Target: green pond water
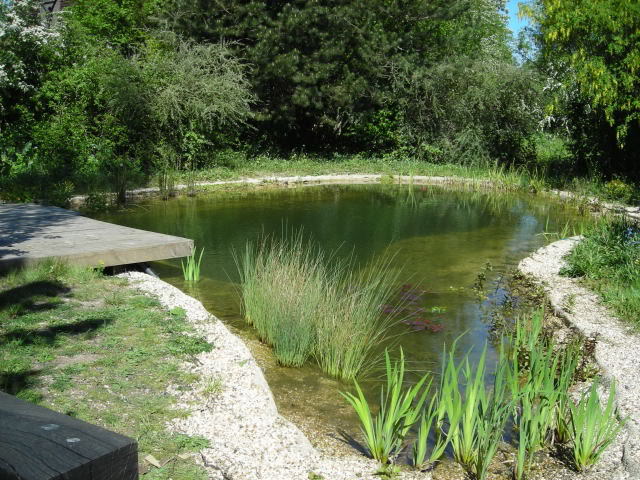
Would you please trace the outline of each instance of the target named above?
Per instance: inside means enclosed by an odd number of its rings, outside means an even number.
[[[355,436],[358,431],[357,419],[338,392],[351,387],[325,376],[312,364],[299,369],[278,367],[268,347],[262,345],[241,319],[237,283],[238,275],[232,252],[242,252],[247,241],[255,241],[265,234],[279,236],[301,228],[327,251],[354,256],[363,264],[382,255],[393,255],[394,265],[402,271],[401,280],[420,321],[426,320],[427,329],[401,324],[396,329],[411,370],[439,372],[444,344],[449,345],[461,335],[458,351],[479,355],[489,336],[489,327],[485,321],[486,312],[471,288],[488,261],[492,266],[486,282],[490,286],[521,259],[546,243],[542,231],[558,231],[563,226],[579,219],[575,210],[565,204],[533,196],[450,190],[433,186],[367,185],[327,185],[263,190],[247,189],[238,191],[142,202],[121,211],[99,216],[103,220],[137,228],[192,238],[198,247],[205,247],[201,281],[194,286],[184,284],[179,260],[154,263],[152,267],[160,277],[202,301],[205,307],[245,339],[264,370],[281,413],[297,423],[319,443],[321,438],[338,438],[340,432]],[[366,390],[376,399],[380,377],[374,373],[365,383]],[[489,344],[489,362],[495,361],[495,352]],[[494,295],[498,300],[502,292],[497,287]]]

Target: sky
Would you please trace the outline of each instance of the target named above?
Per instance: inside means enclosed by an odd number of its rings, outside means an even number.
[[[523,19],[523,20],[518,19],[517,13],[518,13],[518,2],[524,2],[524,0],[507,0],[507,6],[509,18],[508,26],[512,31],[516,38],[518,33],[529,21]]]

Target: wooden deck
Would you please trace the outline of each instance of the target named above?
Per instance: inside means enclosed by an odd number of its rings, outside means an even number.
[[[48,258],[61,259],[73,264],[93,266],[112,266],[146,262],[188,256],[191,252],[194,242],[189,239],[126,227],[90,219],[81,215],[77,212],[60,208],[30,204],[0,204],[0,272],[38,262]]]

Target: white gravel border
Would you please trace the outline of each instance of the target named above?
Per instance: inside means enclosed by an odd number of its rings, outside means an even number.
[[[565,264],[564,258],[581,239],[581,237],[573,237],[568,239],[560,240],[538,250],[534,254],[520,262],[518,267],[521,272],[531,277],[543,287],[556,314],[564,320],[569,327],[577,330],[586,337],[597,337],[595,352],[595,359],[601,369],[604,382],[609,383],[615,378],[617,392],[616,399],[621,416],[628,418],[626,426],[621,434],[618,442],[610,447],[593,474],[594,478],[603,479],[640,479],[640,336],[634,333],[601,304],[597,295],[582,286],[574,279],[559,275],[560,270]]]
[[[194,365],[185,366],[202,377],[202,384],[187,392],[173,392],[178,396],[180,405],[191,411],[190,417],[173,421],[169,428],[181,433],[202,436],[210,440],[210,446],[201,452],[202,461],[208,472],[210,480],[309,480],[310,472],[320,475],[327,480],[379,480],[380,476],[374,475],[380,464],[363,456],[329,457],[316,450],[305,436],[295,425],[279,415],[272,394],[261,370],[247,347],[240,338],[230,332],[219,319],[209,313],[200,302],[160,279],[138,272],[128,272],[119,276],[127,279],[132,287],[157,297],[161,304],[168,309],[179,307],[185,310],[188,321],[192,323],[198,333],[214,346],[212,351],[199,354]],[[405,480],[431,480],[430,473],[408,472],[398,477]],[[206,394],[206,384],[212,381],[219,381],[223,387],[216,395]]]

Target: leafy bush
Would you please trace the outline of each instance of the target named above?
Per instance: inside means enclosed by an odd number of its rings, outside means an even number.
[[[618,201],[625,203],[629,203],[636,194],[635,188],[631,184],[627,183],[620,179],[616,178],[608,182],[604,186],[604,193],[606,198],[611,200]]]

